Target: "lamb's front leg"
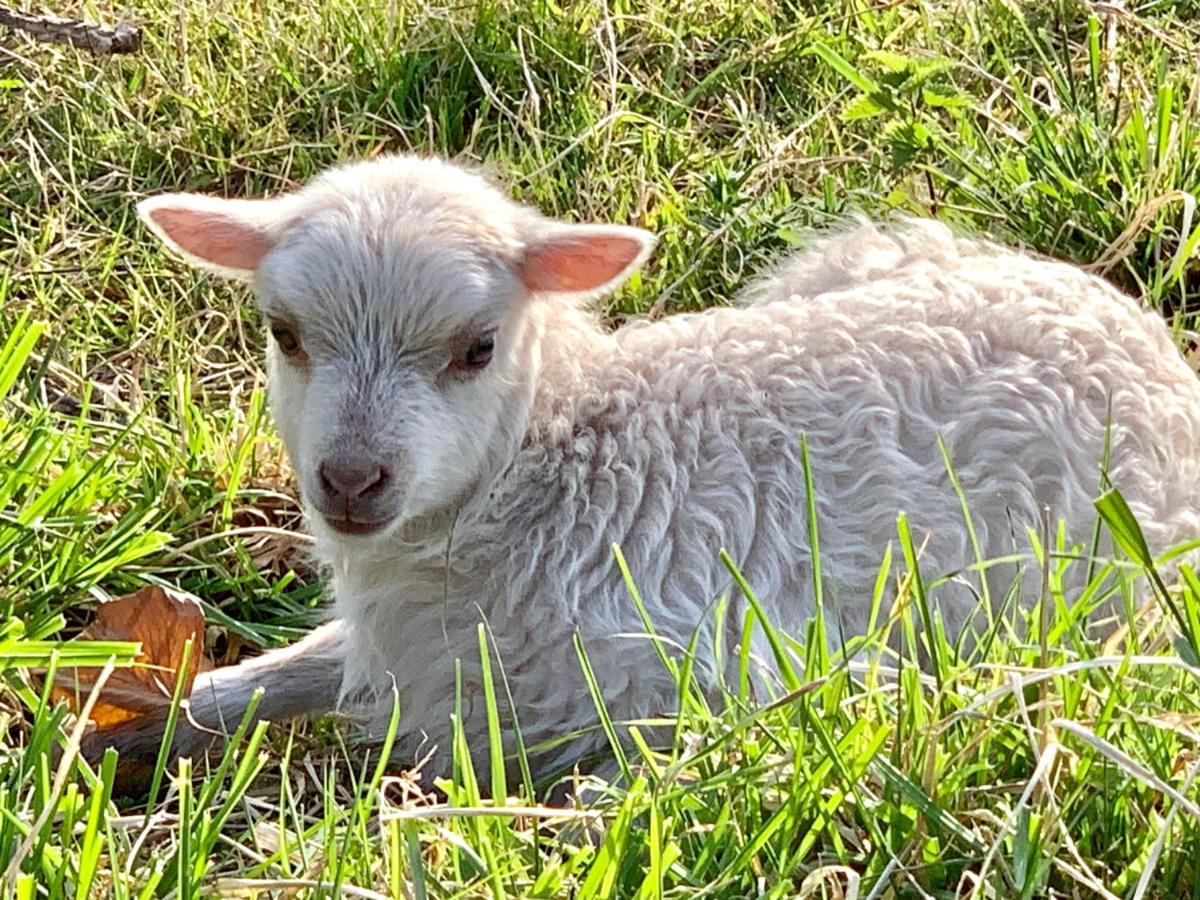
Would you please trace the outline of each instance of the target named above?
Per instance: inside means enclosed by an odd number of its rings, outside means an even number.
[[[260,688],[264,691],[255,713],[256,719],[273,721],[334,711],[341,687],[349,626],[339,619],[320,627],[296,644],[266,653],[242,664],[216,669],[197,676],[189,698],[180,712],[172,745],[172,757],[193,756],[202,752],[214,739],[231,733],[241,721],[255,692]],[[146,716],[107,732],[94,732],[84,739],[82,750],[85,757],[96,761],[108,746],[116,747],[125,762],[151,761],[156,758],[163,740],[166,712]]]

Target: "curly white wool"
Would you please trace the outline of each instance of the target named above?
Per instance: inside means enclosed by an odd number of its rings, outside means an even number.
[[[443,586],[439,560],[413,585],[397,559],[337,579],[338,610],[359,626],[347,684],[377,684],[380,671],[396,672],[410,734],[446,739],[453,659],[462,659],[468,699],[479,699],[474,629],[482,617],[492,629],[528,743],[596,725],[571,636],[580,634],[614,719],[648,718],[673,710],[677,689],[659,664],[612,558],[611,544],[621,545],[660,637],[685,646],[698,626],[702,676],[715,686],[718,653],[736,661],[737,626],[715,642],[710,632],[716,598],[736,592],[717,550],[731,553],[778,626],[800,635],[815,609],[800,436],[808,438],[818,514],[828,624],[835,641],[865,631],[880,561],[902,510],[908,515],[926,579],[953,573],[976,560],[938,442],[941,434],[965,494],[985,558],[1024,554],[1023,601],[1036,599],[1039,574],[1024,529],[1037,527],[1042,504],[1065,521],[1073,541],[1090,540],[1111,399],[1111,478],[1128,500],[1156,551],[1199,534],[1200,390],[1159,317],[1077,268],[962,239],[938,223],[921,220],[886,229],[867,224],[818,242],[747,292],[749,305],[632,324],[610,334],[573,308],[559,308],[545,322],[535,401],[522,448],[501,479],[462,508],[448,551],[452,573]],[[955,636],[976,607],[977,593],[953,581],[933,592],[949,633]],[[605,741],[593,735],[545,763],[563,763]],[[473,746],[484,746],[483,719],[477,712],[465,717]],[[1013,566],[994,569],[992,587],[1000,597],[1016,573]],[[742,605],[736,595],[727,621],[740,624]],[[755,653],[771,658],[760,633]]]

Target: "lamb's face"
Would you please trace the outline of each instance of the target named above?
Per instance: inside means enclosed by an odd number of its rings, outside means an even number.
[[[317,535],[343,542],[379,539],[413,518],[453,506],[510,458],[521,438],[536,376],[536,337],[530,306],[598,294],[620,282],[650,252],[652,236],[632,227],[558,224],[512,202],[477,176],[437,160],[391,157],[330,171],[297,193],[263,201],[222,200],[183,193],[144,200],[139,212],[156,233],[198,265],[253,282],[271,334],[269,356],[272,404]]]
[[[271,400],[314,527],[345,535],[382,532],[414,517],[455,504],[494,469],[520,438],[535,372],[534,336],[526,323],[530,299],[511,267],[472,231],[450,223],[426,223],[423,228],[358,208],[331,208],[291,229],[260,263],[255,284],[270,333]]]

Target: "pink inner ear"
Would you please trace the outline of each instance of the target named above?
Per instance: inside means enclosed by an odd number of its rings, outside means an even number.
[[[530,291],[550,291],[573,292],[594,290],[610,282],[621,274],[636,260],[643,249],[643,245],[635,239],[625,235],[613,234],[594,234],[553,239],[531,250],[521,264],[519,276]]]
[[[151,211],[148,218],[168,237],[185,252],[217,266],[238,270],[253,271],[274,243],[256,226],[216,212],[182,208],[162,207]]]

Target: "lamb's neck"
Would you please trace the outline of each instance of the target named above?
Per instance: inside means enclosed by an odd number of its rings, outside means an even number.
[[[326,558],[339,605],[347,603],[354,607],[362,599],[385,594],[393,597],[397,591],[404,594],[407,602],[420,603],[441,600],[446,586],[462,577],[465,559],[460,552],[454,536],[453,518],[448,515],[405,523],[400,532],[379,545],[336,551]]]

